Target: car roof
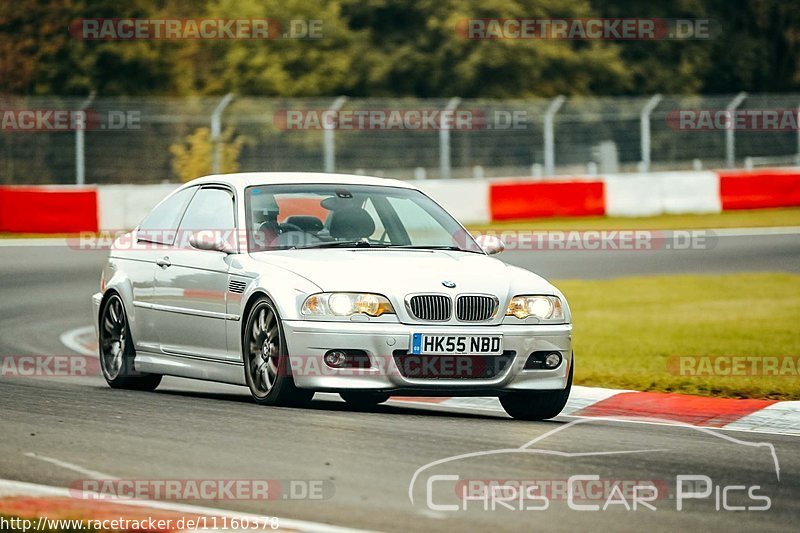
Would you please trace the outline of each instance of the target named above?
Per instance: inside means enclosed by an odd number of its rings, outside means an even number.
[[[417,189],[417,187],[407,182],[399,180],[360,175],[313,172],[247,172],[245,173],[238,173],[211,175],[198,178],[189,182],[184,186],[191,186],[211,183],[226,184],[239,189],[243,189],[250,186],[259,185],[288,184],[335,184],[358,185],[370,185],[396,187],[411,189]]]

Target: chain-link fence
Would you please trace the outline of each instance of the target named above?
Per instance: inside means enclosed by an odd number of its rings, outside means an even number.
[[[147,183],[177,180],[175,146],[183,145],[202,171],[212,171],[215,153],[229,143],[240,144],[236,162],[240,171],[304,170],[354,172],[405,178],[458,178],[508,176],[552,176],[614,172],[798,164],[800,137],[797,124],[800,95],[741,95],[711,96],[664,96],[511,100],[409,99],[280,99],[233,97],[228,105],[220,105],[222,98],[0,98],[0,183]],[[742,121],[732,128],[723,118],[734,116]],[[191,144],[188,138],[205,128],[207,132]],[[211,127],[216,109],[219,128]]]

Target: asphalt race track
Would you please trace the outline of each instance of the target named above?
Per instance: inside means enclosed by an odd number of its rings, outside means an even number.
[[[687,427],[596,420],[569,425],[571,418],[533,424],[479,413],[452,413],[393,404],[365,412],[352,411],[329,395],[315,400],[307,409],[266,408],[250,403],[247,389],[167,378],[155,394],[110,390],[99,375],[80,378],[0,378],[0,478],[66,487],[91,473],[125,479],[266,479],[315,483],[324,485],[323,499],[232,500],[190,503],[357,528],[387,531],[426,530],[626,530],[787,531],[800,521],[800,442],[796,437],[727,431],[712,432]],[[0,247],[0,355],[70,354],[58,338],[66,331],[90,325],[89,296],[97,290],[104,252],[77,251],[59,247]],[[500,257],[551,278],[598,278],[655,273],[757,271],[800,271],[800,235],[723,236],[712,250],[635,252],[510,252]],[[483,502],[469,501],[466,510],[445,510],[425,503],[462,505],[450,480],[428,484],[431,475],[458,475],[463,480],[546,480],[555,484],[575,475],[597,475],[603,480],[650,480],[662,489],[651,505],[629,510],[619,502],[605,511],[571,510],[564,495],[551,493],[546,510],[523,507],[544,507],[544,502],[512,501],[484,509]],[[707,476],[716,487],[744,486],[771,499],[768,511],[725,510],[726,505],[761,506],[763,502],[738,491],[713,490],[707,498],[683,501],[683,510],[678,513],[675,486],[677,475]],[[429,463],[458,455],[500,449],[507,451],[454,460],[414,473]],[[554,431],[524,451],[512,450]]]

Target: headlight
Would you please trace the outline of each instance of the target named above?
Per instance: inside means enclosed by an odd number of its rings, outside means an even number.
[[[506,312],[506,316],[514,316],[520,319],[524,319],[529,317],[533,317],[543,320],[564,320],[564,312],[562,304],[559,298],[555,296],[533,295],[523,295],[521,296],[515,296],[510,302]]]
[[[363,314],[376,317],[386,314],[394,314],[394,310],[388,299],[381,295],[369,293],[320,293],[309,296],[302,305],[301,314],[308,316],[338,316],[343,317],[358,314]]]

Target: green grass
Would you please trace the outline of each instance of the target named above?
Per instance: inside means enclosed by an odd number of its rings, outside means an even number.
[[[498,230],[551,230],[644,229],[697,229],[782,226],[800,226],[800,208],[788,208],[784,209],[772,209],[737,211],[730,211],[717,214],[695,215],[666,215],[651,217],[587,217],[553,218],[499,222],[483,225],[470,225],[467,229],[475,231]]]
[[[779,273],[635,277],[595,281],[567,280],[554,283],[565,293],[573,312],[576,365],[576,384],[582,385],[650,391],[663,391],[714,396],[800,400],[800,384],[797,377],[682,377],[669,372],[667,363],[670,356],[800,356],[800,275]]]
[[[21,239],[44,238],[80,238],[80,233],[57,233],[51,234],[29,233],[4,233],[0,232],[0,239]]]

